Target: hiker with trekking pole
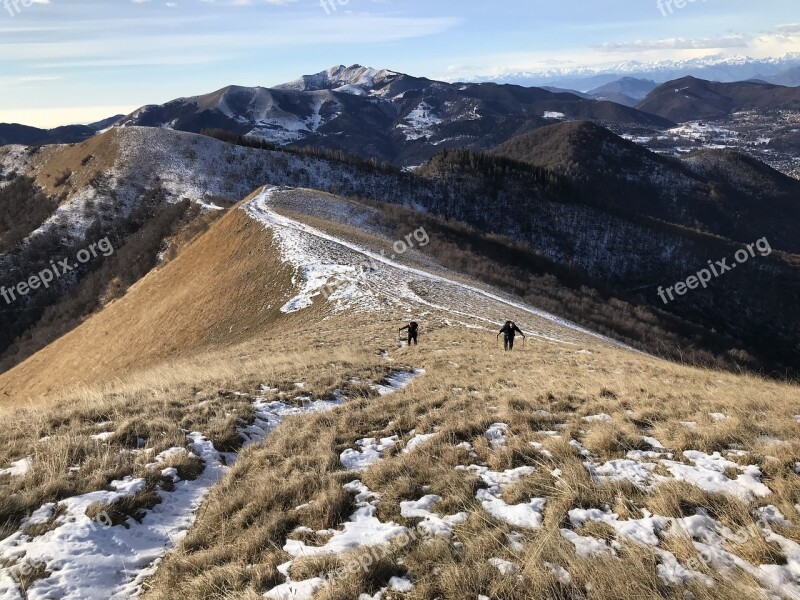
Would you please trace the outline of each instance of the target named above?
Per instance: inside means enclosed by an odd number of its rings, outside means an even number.
[[[506,323],[497,335],[498,341],[501,334],[504,334],[504,347],[505,351],[513,351],[515,337],[518,332],[522,336],[524,345],[526,337],[522,330],[512,321],[506,321]]]
[[[408,335],[407,342],[409,346],[412,346],[412,340],[414,345],[417,345],[418,341],[418,322],[412,321],[407,325],[399,329],[398,331],[401,335],[403,330],[408,330]]]

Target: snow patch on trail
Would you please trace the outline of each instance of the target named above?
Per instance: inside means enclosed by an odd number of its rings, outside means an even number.
[[[190,450],[204,461],[205,467],[198,479],[191,481],[178,479],[176,469],[163,469],[162,473],[175,481],[174,491],[156,490],[163,501],[147,512],[140,523],[130,518],[124,526],[112,526],[94,521],[86,515],[87,507],[96,503],[108,505],[141,491],[145,485],[145,479],[129,477],[111,484],[112,491],[97,491],[63,500],[58,505],[64,513],[56,518],[52,530],[36,537],[22,533],[28,525],[47,523],[55,513],[57,504],[46,504],[24,522],[20,530],[0,542],[0,561],[14,566],[0,568],[0,600],[23,599],[14,577],[32,566],[43,565],[50,574],[34,583],[27,591],[26,600],[120,600],[138,597],[145,579],[152,576],[163,558],[185,535],[194,522],[197,510],[213,487],[227,472],[239,456],[235,453],[220,454],[209,440],[196,432],[187,435]],[[288,417],[327,412],[344,404],[346,399],[338,389],[331,400],[294,399],[302,401],[298,406],[261,397],[254,400],[255,418],[252,424],[238,430],[245,441],[245,446],[260,443]],[[288,583],[270,598],[298,598],[317,589],[319,581]],[[173,448],[161,453],[147,467],[156,469],[174,454],[187,452],[186,448]],[[358,526],[371,523],[366,514],[375,509],[367,503],[362,508],[364,518],[351,529],[351,540],[360,540]],[[110,431],[92,436],[99,441],[108,439]],[[263,392],[276,392],[273,388],[262,387]],[[346,539],[339,539],[340,544],[348,544]]]
[[[131,598],[138,595],[141,582],[155,571],[158,560],[185,535],[194,520],[194,514],[211,488],[226,472],[219,454],[208,439],[194,432],[190,437],[192,451],[205,461],[206,468],[196,481],[177,481],[173,492],[158,491],[163,501],[146,514],[141,523],[128,519],[127,527],[102,525],[85,515],[88,507],[94,503],[111,504],[144,488],[146,480],[129,478],[111,483],[112,491],[98,491],[66,499],[59,503],[65,512],[56,519],[54,529],[36,537],[26,535],[20,531],[0,542],[0,559],[17,565],[7,570],[16,573],[26,565],[45,564],[50,575],[33,583],[27,591],[26,599],[102,600]],[[0,598],[21,598],[16,585],[9,586],[0,579]],[[22,528],[33,522],[29,519]]]
[[[425,374],[425,369],[417,369],[410,371],[397,371],[387,376],[384,381],[374,386],[379,395],[384,396],[401,390],[411,384],[413,380]]]

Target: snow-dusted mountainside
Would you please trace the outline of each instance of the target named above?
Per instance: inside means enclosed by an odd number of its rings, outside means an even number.
[[[634,126],[668,127],[672,122],[615,103],[589,100],[565,93],[553,93],[541,89],[489,84],[450,84],[357,65],[348,68],[341,66],[270,89],[231,86],[203,96],[178,99],[163,105],[142,107],[122,121],[122,126],[147,126],[194,132],[214,128],[264,139],[277,144],[311,145],[389,161],[401,166],[416,166],[444,147],[489,148],[517,134],[552,122],[553,118],[584,119]]]

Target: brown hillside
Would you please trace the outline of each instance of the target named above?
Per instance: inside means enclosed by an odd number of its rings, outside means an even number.
[[[131,288],[124,298],[112,303],[103,311],[32,357],[0,377],[0,394],[6,403],[26,400],[74,385],[108,380],[161,361],[191,355],[202,349],[222,347],[255,336],[273,326],[282,315],[278,310],[290,284],[291,269],[282,265],[272,246],[271,235],[242,211],[234,209],[164,267],[153,272]]]
[[[113,129],[78,144],[46,146],[41,149],[33,162],[36,183],[42,187],[46,194],[56,196],[86,187],[97,173],[107,173],[114,168],[120,149],[118,131]]]

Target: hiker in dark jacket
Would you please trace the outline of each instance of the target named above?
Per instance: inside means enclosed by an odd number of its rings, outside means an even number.
[[[408,346],[412,345],[412,340],[414,345],[417,345],[418,341],[418,322],[411,321],[408,325],[399,329],[400,333],[404,330],[408,330]]]
[[[516,334],[519,333],[525,340],[525,335],[513,321],[507,321],[503,327],[497,335],[498,339],[502,333],[504,336],[504,345],[505,351],[513,351],[514,341]]]

